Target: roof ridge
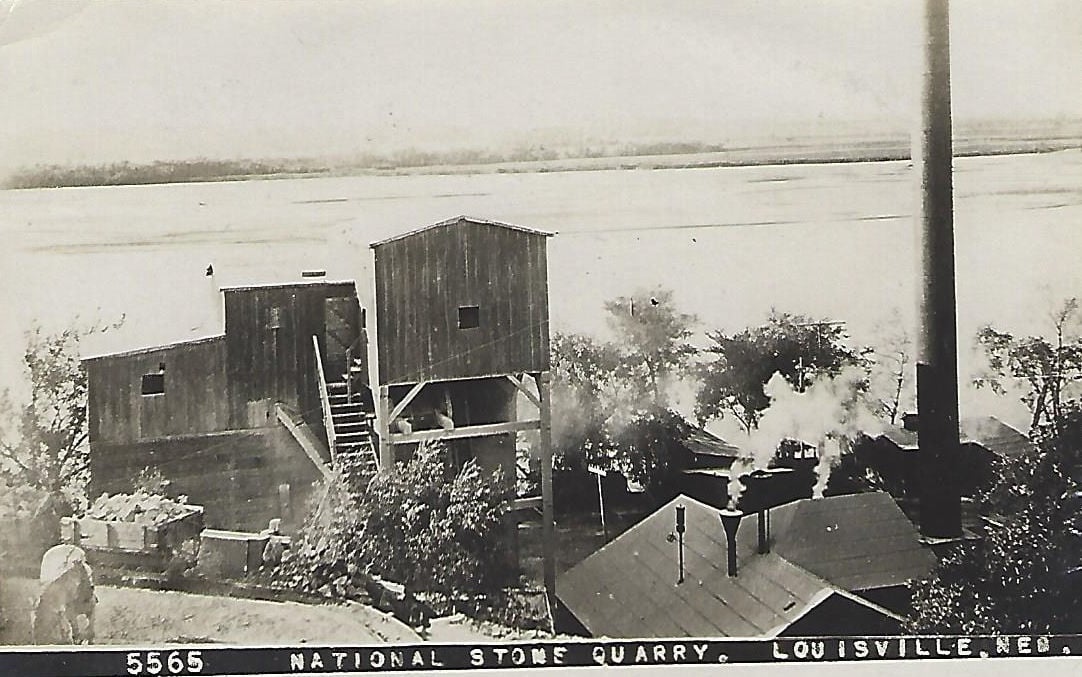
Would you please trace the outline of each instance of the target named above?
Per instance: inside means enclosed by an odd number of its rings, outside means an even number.
[[[455,225],[463,222],[500,227],[536,235],[551,237],[558,234],[554,231],[545,231],[516,224],[460,214],[460,215],[422,226],[379,240],[370,243],[369,247],[374,248],[416,235],[427,230]]]

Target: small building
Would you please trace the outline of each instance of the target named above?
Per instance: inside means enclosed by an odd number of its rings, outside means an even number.
[[[729,468],[736,459],[746,455],[740,448],[701,427],[688,425],[687,434],[683,441],[684,457],[676,460],[679,466],[685,469],[712,469]]]
[[[736,524],[735,542],[728,540],[717,508],[683,494],[565,573],[558,580],[558,630],[597,637],[722,637],[769,638],[781,636],[897,634],[901,628],[907,581],[929,572],[936,560],[920,543],[915,529],[886,493],[873,493],[796,501],[741,518]],[[676,532],[677,506],[683,506],[686,526],[682,540]]]
[[[1036,448],[1027,436],[993,416],[965,417],[960,422],[961,459],[959,465],[967,470],[959,479],[963,496],[971,496],[992,478],[992,463],[994,458],[1007,459],[1023,458],[1033,454]],[[919,470],[917,433],[898,426],[893,426],[873,437],[858,450],[860,461],[879,474],[896,498],[903,500],[915,499]]]
[[[174,490],[205,506],[209,526],[259,530],[272,518],[282,517],[288,527],[303,517],[306,497],[313,483],[326,473],[330,457],[327,448],[309,443],[326,435],[319,382],[334,375],[317,354],[340,355],[339,380],[348,348],[365,355],[364,313],[359,308],[354,282],[328,282],[319,278],[293,283],[222,288],[224,332],[201,339],[84,358],[88,379],[88,408],[92,495],[130,491],[134,479],[146,468],[158,471]]]

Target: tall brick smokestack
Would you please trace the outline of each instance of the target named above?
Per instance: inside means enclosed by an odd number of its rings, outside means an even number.
[[[720,511],[720,518],[726,535],[727,551],[727,570],[728,576],[733,577],[737,576],[737,544],[736,537],[742,516],[742,513],[735,510],[725,509]]]
[[[924,32],[921,95],[921,130],[914,148],[914,165],[919,171],[920,191],[918,214],[922,281],[920,287],[920,322],[917,359],[918,433],[920,476],[920,527],[922,535],[931,538],[956,538],[962,535],[960,494],[956,478],[959,472],[958,381],[953,212],[949,13],[949,0],[924,0],[923,25]]]

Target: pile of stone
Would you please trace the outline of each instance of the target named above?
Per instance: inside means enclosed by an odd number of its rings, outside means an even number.
[[[188,504],[184,495],[173,501],[161,495],[151,494],[141,491],[130,494],[102,495],[96,499],[87,511],[85,517],[98,520],[128,522],[158,526],[173,522],[202,511],[201,507]]]

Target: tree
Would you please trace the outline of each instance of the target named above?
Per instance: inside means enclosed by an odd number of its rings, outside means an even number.
[[[664,504],[678,493],[681,467],[676,462],[680,455],[689,432],[689,423],[679,414],[669,409],[652,408],[635,415],[622,426],[608,431],[611,440],[612,456],[610,464],[630,481],[642,486],[654,504]]]
[[[626,398],[625,388],[626,380],[620,377],[621,354],[614,343],[601,343],[586,335],[557,333],[552,336],[551,349],[552,381],[554,458],[557,468],[585,472],[587,465],[601,463],[608,454],[604,450],[611,446],[605,430],[606,422],[615,410],[621,408],[620,402]]]
[[[698,350],[689,343],[696,317],[678,311],[668,290],[657,289],[611,300],[604,304],[615,340],[604,342],[579,334],[555,334],[552,341],[553,399],[553,438],[556,468],[588,479],[587,468],[593,466],[620,473],[632,481],[644,485],[651,496],[664,496],[671,482],[667,479],[675,471],[670,461],[685,438],[688,424],[669,404],[669,388],[677,376],[687,373],[688,362]],[[571,487],[575,482],[564,482],[560,485]]]
[[[707,336],[714,344],[705,350],[716,357],[700,368],[701,385],[697,396],[696,415],[701,423],[731,414],[748,433],[757,427],[762,414],[771,401],[764,388],[775,373],[781,374],[794,389],[801,391],[819,375],[836,376],[847,365],[865,365],[864,355],[845,345],[846,333],[839,323],[812,320],[805,316],[772,311],[767,323],[731,335],[718,331],[707,332]]]
[[[988,370],[973,380],[976,387],[987,387],[1001,395],[1006,393],[1005,383],[1012,382],[1023,387],[1021,399],[1031,411],[1031,429],[1035,430],[1047,425],[1058,426],[1073,400],[1079,397],[1079,381],[1082,377],[1082,333],[1078,328],[1079,300],[1071,297],[1052,313],[1052,338],[1041,336],[1016,337],[1012,334],[987,326],[978,331],[977,342],[984,351],[988,361]]]
[[[630,296],[616,298],[605,303],[609,325],[616,335],[622,358],[621,366],[628,371],[627,376],[634,378],[641,374],[646,377],[653,406],[666,407],[665,388],[668,377],[684,372],[689,360],[699,351],[688,342],[692,335],[692,327],[698,321],[695,316],[678,311],[673,302],[673,293],[669,290],[657,288]]]
[[[911,623],[913,630],[923,633],[990,634],[1029,634],[1076,633],[1082,630],[1082,464],[1082,411],[1064,411],[1059,425],[1047,424],[1038,431],[1038,453],[1036,458],[1005,461],[1008,466],[982,498],[982,508],[989,513],[984,540],[964,544],[945,557],[928,577],[911,584],[914,615]]]
[[[869,386],[870,392],[878,402],[878,414],[885,421],[892,425],[900,423],[901,416],[907,409],[915,406],[915,386],[912,376],[913,347],[911,338],[905,329],[900,314],[895,312],[888,323],[880,327],[874,349],[867,355],[870,360]]]
[[[0,415],[14,423],[0,438],[0,471],[9,475],[15,482],[38,488],[58,499],[63,498],[70,507],[85,502],[85,491],[89,478],[89,455],[87,413],[87,377],[79,359],[78,342],[88,332],[71,327],[55,334],[47,334],[39,326],[29,333],[24,359],[30,390],[29,401],[21,406],[14,405],[10,393],[6,392],[0,399]]]

